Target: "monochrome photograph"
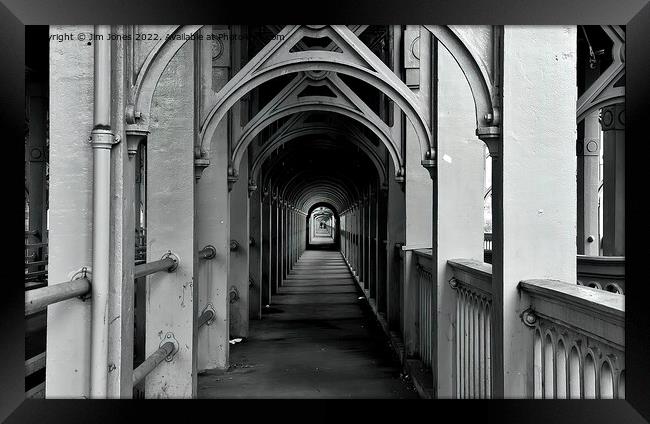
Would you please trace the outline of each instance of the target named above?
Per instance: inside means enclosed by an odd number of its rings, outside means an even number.
[[[26,399],[626,399],[626,157],[626,25],[241,25],[49,25],[26,26],[24,171],[25,395]]]

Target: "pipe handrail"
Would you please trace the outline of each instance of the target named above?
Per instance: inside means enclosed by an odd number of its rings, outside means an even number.
[[[134,266],[134,278],[136,279],[148,275],[163,271],[172,272],[176,269],[178,265],[178,261],[170,255],[159,260],[138,265]]]
[[[176,348],[175,344],[171,340],[164,343],[141,364],[135,369],[133,371],[133,386],[138,384],[166,358],[173,354]]]
[[[29,315],[40,310],[49,305],[73,298],[83,296],[89,293],[91,289],[91,284],[89,278],[82,278],[62,283],[50,285],[46,287],[30,290],[25,292],[25,315]]]
[[[32,357],[25,361],[25,378],[33,374],[42,369],[46,367],[46,352],[43,352],[33,357]]]

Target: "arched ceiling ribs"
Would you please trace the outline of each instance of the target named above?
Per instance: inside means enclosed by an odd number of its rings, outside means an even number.
[[[313,71],[313,74],[328,72],[342,73],[361,80],[383,92],[401,108],[414,127],[419,140],[423,166],[432,167],[434,154],[431,139],[431,132],[422,113],[418,98],[348,27],[340,25],[288,25],[278,35],[279,41],[269,43],[236,74],[217,94],[218,101],[210,111],[201,125],[199,144],[195,150],[196,159],[209,160],[209,144],[219,123],[229,109],[247,93],[264,83],[279,76],[292,73]],[[341,49],[342,53],[323,50],[297,51],[291,52],[292,48],[305,37],[320,38],[329,38]]]
[[[281,157],[272,163],[264,180],[265,187],[272,182],[273,186],[278,187],[277,193],[284,198],[288,190],[294,190],[305,185],[320,183],[324,181],[328,182],[335,181],[338,183],[345,183],[346,190],[354,195],[359,195],[358,184],[361,182],[370,180],[368,173],[361,169],[359,171],[353,170],[347,165],[344,169],[322,164],[307,164],[301,169],[291,169],[282,164],[287,163],[295,162],[301,158],[300,152],[291,151],[286,155]]]
[[[368,25],[348,25],[351,31],[358,37],[370,26]],[[275,36],[282,30],[283,26],[281,25],[265,25]],[[337,49],[336,43],[330,42],[324,49],[329,51],[333,51]],[[311,50],[302,40],[296,44],[302,50]]]
[[[276,153],[265,161],[261,180],[259,181],[265,191],[271,181],[277,186],[285,174],[292,175],[296,172],[305,169],[314,172],[320,172],[324,174],[338,174],[344,172],[359,181],[375,181],[379,180],[378,170],[374,168],[370,157],[362,154],[350,143],[341,144],[340,142],[323,139],[316,144],[310,145],[296,141],[290,144],[285,144],[281,150],[275,150]],[[251,182],[254,184],[258,180]]]
[[[265,188],[266,191],[270,186],[278,188],[272,190],[283,198],[292,198],[292,193],[297,193],[307,187],[313,187],[318,186],[327,187],[335,185],[345,188],[346,197],[353,198],[360,196],[361,192],[358,186],[359,182],[366,181],[362,175],[356,175],[353,173],[346,173],[341,170],[329,170],[320,168],[296,170],[289,172],[283,172],[283,168],[280,164],[276,164],[269,179],[270,183]]]
[[[309,175],[311,171],[303,171],[292,176],[283,186],[279,193],[282,198],[289,199],[296,204],[300,203],[300,199],[305,199],[311,196],[325,194],[339,200],[339,205],[359,195],[358,189],[352,180],[343,175],[328,175],[324,174],[316,175]]]
[[[613,61],[608,67],[586,90],[578,99],[577,104],[577,122],[581,121],[589,114],[598,109],[611,105],[624,102],[625,98],[625,86],[616,86],[618,81],[625,76],[625,33],[620,26],[612,25],[601,25],[602,28],[613,43],[611,52]]]
[[[500,67],[499,51],[500,47],[499,32],[496,27],[492,27],[491,35],[492,55],[485,54],[482,56],[491,58],[490,63],[486,65],[477,51],[468,43],[463,40],[462,31],[451,26],[439,25],[423,25],[428,31],[448,50],[460,67],[470,87],[475,105],[477,132],[478,138],[496,138],[500,132],[501,119],[498,86]]]
[[[292,116],[291,120],[286,122],[264,145],[254,158],[250,167],[249,172],[250,178],[249,185],[255,185],[259,178],[259,173],[264,162],[277,148],[295,139],[308,136],[318,137],[324,135],[335,135],[349,137],[353,140],[358,142],[357,146],[367,155],[375,166],[382,187],[386,184],[388,170],[371,141],[362,133],[355,128],[351,128],[348,130],[326,123],[313,122],[307,123],[303,123],[308,113],[301,113]]]
[[[371,130],[387,148],[395,164],[397,181],[403,181],[404,159],[401,150],[401,145],[392,139],[390,129],[337,75],[329,72],[315,77],[310,73],[298,73],[295,78],[280,91],[271,101],[252,118],[244,128],[241,136],[234,145],[231,166],[229,170],[229,181],[236,181],[241,160],[247,152],[248,147],[259,133],[273,122],[293,114],[310,111],[319,111],[332,112],[346,116],[359,122]],[[326,96],[319,93],[313,95],[305,94],[310,87],[324,87],[332,95]]]

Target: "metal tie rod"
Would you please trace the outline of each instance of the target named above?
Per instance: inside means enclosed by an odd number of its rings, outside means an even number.
[[[153,274],[162,271],[172,272],[176,270],[180,261],[179,261],[177,256],[170,252],[168,252],[159,260],[138,265],[135,266],[134,271],[134,278],[136,279],[144,276]]]
[[[38,311],[49,305],[69,299],[83,296],[90,293],[91,287],[90,280],[86,277],[62,283],[50,285],[46,287],[30,290],[25,292],[25,315],[29,315]]]
[[[178,351],[179,345],[172,333],[167,333],[166,338],[161,343],[158,349],[148,357],[147,357],[143,363],[133,370],[133,386],[137,385],[164,360],[171,361],[173,357]]]

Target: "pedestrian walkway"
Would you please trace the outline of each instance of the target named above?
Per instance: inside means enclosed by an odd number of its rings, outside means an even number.
[[[269,307],[264,309],[263,320],[251,321],[249,338],[231,347],[230,356],[231,368],[227,371],[210,371],[199,375],[199,398],[418,398],[417,392],[400,377],[400,364],[391,356],[388,344],[374,322],[340,253],[331,251],[306,251],[289,274]]]

